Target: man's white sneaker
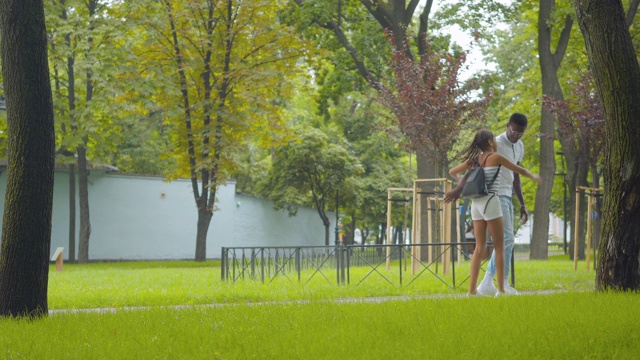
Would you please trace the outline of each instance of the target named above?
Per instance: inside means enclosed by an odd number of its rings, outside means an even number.
[[[483,296],[493,296],[497,293],[497,289],[493,284],[492,282],[484,282],[483,280],[477,288],[477,294]]]
[[[518,291],[516,289],[512,287],[508,284],[504,284],[504,286],[505,294],[510,295],[519,295]]]

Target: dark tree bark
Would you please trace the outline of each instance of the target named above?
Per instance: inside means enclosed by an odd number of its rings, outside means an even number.
[[[587,52],[594,74],[597,88],[604,107],[607,140],[603,173],[606,192],[604,197],[602,238],[599,250],[599,261],[597,265],[596,286],[597,290],[640,290],[640,141],[640,69],[620,0],[574,0],[577,20],[585,40]]]
[[[6,98],[8,130],[8,171],[2,234],[2,249],[0,255],[0,316],[37,317],[44,316],[48,313],[47,294],[51,233],[54,172],[54,128],[52,96],[47,57],[47,43],[43,2],[39,0],[8,0],[0,2],[0,24],[2,69]]]
[[[76,232],[76,186],[75,173],[76,173],[74,164],[70,164],[68,168],[69,170],[69,247],[67,253],[69,262],[75,262],[76,246],[75,236]]]
[[[554,116],[542,107],[542,112],[540,128],[540,175],[544,182],[537,188],[535,205],[533,231],[530,248],[530,259],[547,259],[549,253],[547,248],[549,224],[550,200],[556,168],[554,150],[554,141],[555,135]],[[557,73],[566,50],[573,21],[568,15],[561,33],[555,52],[552,52],[551,43],[551,31],[550,24],[551,14],[555,6],[555,0],[540,0],[540,4],[538,24],[538,48],[539,60],[542,77],[542,94],[552,97],[562,101],[563,97],[558,78]]]
[[[76,166],[72,163],[69,167],[69,238],[68,261],[75,262],[76,258],[76,177]],[[75,58],[73,52],[67,56],[67,100],[71,117],[75,116],[73,114],[76,108],[75,103],[76,96],[75,91]],[[66,47],[71,49],[71,34],[67,33],[64,38]],[[61,14],[61,18],[67,20],[67,12],[64,6],[66,0],[61,0],[59,4],[63,5],[63,10]],[[71,130],[77,131],[77,126],[72,121]],[[62,131],[67,132],[63,123]]]
[[[89,139],[86,135],[82,140],[82,144],[77,148],[78,188],[79,192],[80,228],[78,248],[78,263],[86,263],[89,259],[89,242],[91,231],[88,180],[89,172],[87,166],[87,151]],[[94,84],[92,70],[87,68],[86,79],[86,89],[85,100],[88,105],[93,99]],[[90,0],[86,2],[89,18],[92,20],[98,9],[98,0]],[[89,35],[87,54],[93,50],[93,38]],[[94,29],[94,25],[90,23],[89,30],[90,35]]]
[[[78,175],[78,182],[80,214],[80,231],[78,245],[78,263],[87,263],[89,259],[89,241],[91,230],[88,195],[88,173],[87,166],[86,149],[82,147],[77,148],[78,157],[77,161]]]

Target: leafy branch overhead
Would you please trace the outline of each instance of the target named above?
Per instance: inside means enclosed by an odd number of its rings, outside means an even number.
[[[421,56],[419,61],[413,61],[402,48],[394,50],[390,65],[394,75],[393,83],[372,82],[372,86],[379,90],[378,101],[392,111],[397,119],[398,128],[408,141],[412,151],[432,150],[439,154],[445,154],[451,147],[464,124],[472,120],[478,120],[483,118],[489,98],[480,92],[480,83],[476,78],[463,83],[460,79],[460,72],[466,60],[466,53],[461,53],[458,57],[446,51],[432,49],[430,43],[425,43],[426,53]],[[393,36],[389,35],[390,41],[393,41]]]
[[[602,103],[596,93],[592,73],[590,72],[577,81],[571,81],[573,92],[573,99],[567,100],[560,100],[547,96],[543,97],[543,107],[557,116],[558,123],[563,132],[570,135],[574,141],[579,161],[594,166],[602,156],[605,144],[605,130],[604,111]]]

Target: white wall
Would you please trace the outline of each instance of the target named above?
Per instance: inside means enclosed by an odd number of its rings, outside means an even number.
[[[89,248],[89,260],[190,259],[195,258],[195,246],[197,215],[191,184],[189,180],[163,181],[161,177],[132,176],[93,170],[90,175],[89,194],[91,229]],[[324,227],[315,209],[300,208],[296,217],[291,217],[284,211],[274,211],[270,201],[246,195],[235,193],[235,183],[230,183],[219,188],[217,196],[218,201],[207,236],[207,258],[220,258],[222,247],[304,245],[324,245]],[[58,246],[65,247],[65,258],[68,258],[69,226],[69,196],[68,185],[69,177],[67,171],[56,171],[55,178],[51,254]],[[6,171],[0,174],[0,213],[4,211],[4,194],[6,187]],[[76,203],[76,252],[80,224],[79,207]],[[336,214],[330,214],[331,220]]]

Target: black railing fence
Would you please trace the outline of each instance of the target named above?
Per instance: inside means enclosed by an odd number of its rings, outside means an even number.
[[[318,279],[331,283],[344,284],[357,284],[374,279],[382,279],[393,286],[408,286],[431,275],[444,284],[454,289],[468,280],[469,261],[474,247],[474,242],[459,242],[455,243],[411,244],[328,246],[269,247],[222,247],[221,280],[235,282],[245,280],[261,282],[267,284],[279,278],[287,279],[292,282],[296,281],[305,284]],[[462,268],[466,271],[459,274],[455,272]]]

